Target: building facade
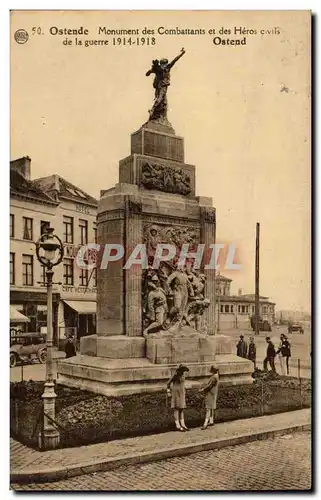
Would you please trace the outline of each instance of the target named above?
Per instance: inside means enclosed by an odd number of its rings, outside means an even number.
[[[77,266],[75,258],[81,245],[96,242],[96,221],[97,201],[79,188],[57,175],[31,180],[31,160],[27,157],[10,162],[10,235],[11,239],[10,256],[10,302],[17,310],[29,318],[24,328],[33,332],[45,331],[47,320],[47,301],[43,266],[37,261],[35,243],[47,227],[53,227],[57,236],[62,240],[64,247],[64,258],[62,263],[54,268],[53,307],[54,339],[56,343],[65,338],[66,333],[77,333],[77,337],[94,333],[96,329],[96,273],[81,269]]]
[[[237,295],[231,295],[231,288],[232,280],[222,275],[218,274],[215,279],[216,285],[216,312],[217,330],[221,331],[233,329],[247,330],[251,330],[251,318],[255,313],[255,294],[243,294],[240,288]],[[275,303],[270,301],[268,297],[260,296],[259,304],[260,308],[260,316],[263,320],[267,320],[271,326],[275,323]]]

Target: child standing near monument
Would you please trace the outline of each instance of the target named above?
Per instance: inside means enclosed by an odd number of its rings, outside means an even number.
[[[189,430],[186,425],[184,419],[184,409],[186,408],[185,389],[185,372],[188,372],[190,370],[184,365],[180,364],[173,375],[169,380],[167,384],[167,395],[171,397],[171,408],[174,409],[174,417],[176,428],[179,431],[184,432]]]
[[[219,380],[219,373],[218,369],[213,366],[210,367],[211,376],[208,382],[205,387],[201,388],[199,392],[203,392],[205,396],[205,402],[206,414],[204,423],[201,430],[205,430],[210,424],[210,426],[214,425],[214,413],[216,409],[216,405],[218,392]]]

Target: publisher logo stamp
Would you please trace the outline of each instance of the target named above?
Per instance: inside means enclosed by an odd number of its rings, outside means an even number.
[[[14,38],[17,43],[22,44],[23,44],[27,42],[29,38],[29,36],[26,30],[22,29],[18,29],[14,34]]]

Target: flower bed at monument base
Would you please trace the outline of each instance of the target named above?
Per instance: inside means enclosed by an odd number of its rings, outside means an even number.
[[[173,416],[170,406],[170,400],[166,400],[166,391],[148,394],[139,394],[117,397],[100,396],[86,391],[57,386],[56,418],[61,434],[60,447],[68,447],[77,446],[134,436],[165,432],[174,429]],[[302,380],[301,387],[298,379],[281,377],[275,379],[269,377],[265,379],[259,378],[252,385],[238,386],[220,386],[217,404],[216,422],[221,422],[270,414],[310,407],[311,391],[311,380]],[[38,435],[41,428],[41,419],[43,383],[30,381],[11,384],[11,435],[26,445],[36,448],[38,444]],[[187,407],[185,411],[185,423],[191,428],[201,425],[204,417],[203,397],[195,388],[186,391]]]

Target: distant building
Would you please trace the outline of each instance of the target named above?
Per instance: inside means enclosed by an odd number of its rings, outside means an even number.
[[[276,320],[280,321],[281,323],[285,322],[286,323],[291,322],[310,321],[311,319],[311,314],[307,312],[295,310],[281,310],[276,312]]]
[[[27,331],[38,332],[45,328],[47,323],[47,300],[44,285],[44,270],[36,258],[35,243],[48,226],[52,227],[64,243],[64,261],[54,269],[54,282],[61,282],[61,285],[53,284],[53,310],[54,340],[63,339],[67,328],[76,326],[78,337],[96,332],[96,274],[77,268],[74,258],[83,244],[96,242],[96,222],[97,200],[58,175],[52,175],[41,179],[31,180],[31,161],[29,156],[10,162],[10,236],[11,240],[10,255],[10,301],[12,306],[30,320],[25,327]]]
[[[216,315],[217,321],[220,331],[232,329],[251,329],[250,317],[255,314],[255,294],[243,294],[240,288],[237,295],[231,295],[231,286],[232,280],[222,275],[218,274],[215,279],[216,285]],[[275,321],[275,303],[269,300],[268,297],[260,296],[260,315],[263,320],[267,320],[272,325]]]

